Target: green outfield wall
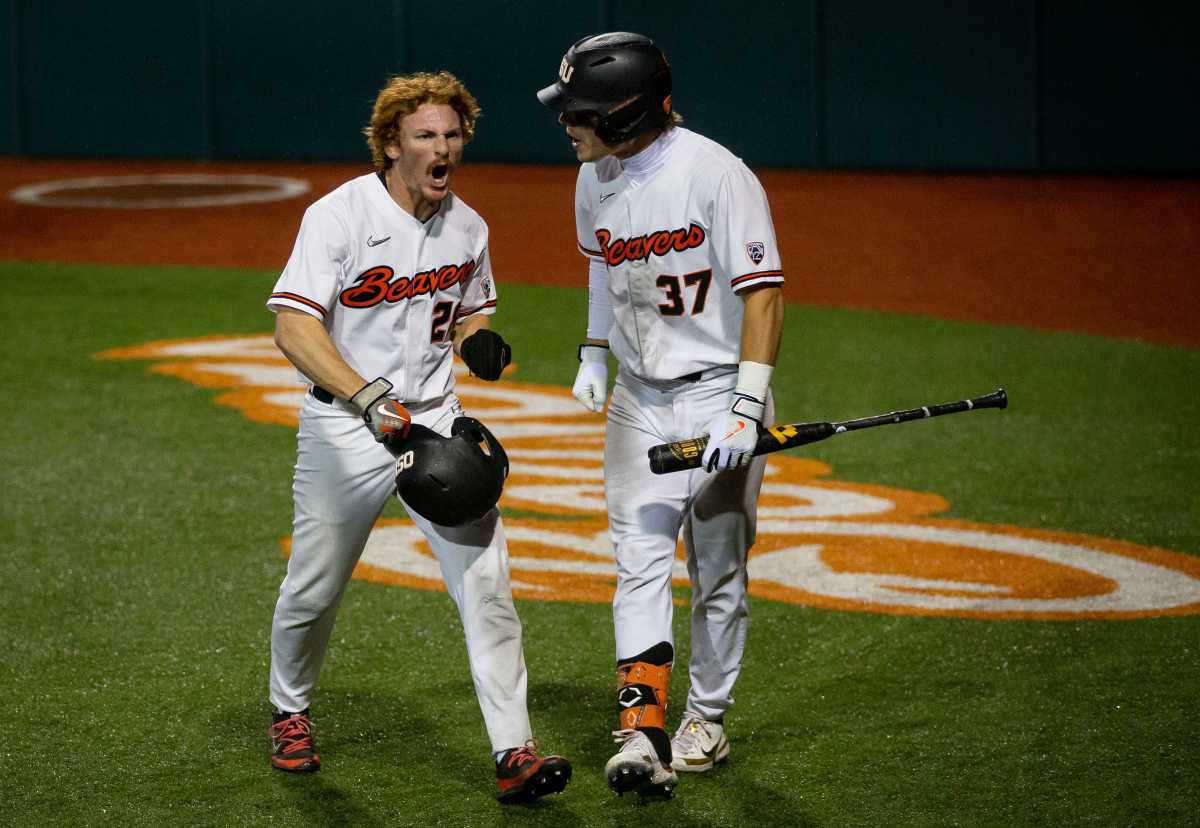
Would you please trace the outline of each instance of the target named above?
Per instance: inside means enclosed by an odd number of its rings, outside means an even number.
[[[1198,4],[1026,0],[986,3],[917,0],[907,3],[855,0],[641,2],[597,0],[570,7],[548,0],[466,0],[455,5],[392,1],[348,6],[316,0],[191,0],[89,4],[65,0],[0,0],[0,154],[258,160],[366,160],[360,131],[375,92],[389,73],[446,67],[466,80],[486,112],[471,157],[480,161],[567,162],[565,146],[533,92],[553,79],[562,51],[576,38],[610,28],[651,34],[666,49],[675,69],[675,104],[695,128],[730,145],[753,165],[818,169],[882,169],[1192,173],[1200,170],[1200,57],[1193,40],[1200,23]]]

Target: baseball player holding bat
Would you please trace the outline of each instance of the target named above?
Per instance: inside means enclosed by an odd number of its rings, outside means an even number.
[[[459,354],[473,373],[486,380],[497,380],[511,356],[508,344],[488,327],[496,302],[485,221],[450,191],[451,180],[480,111],[474,98],[454,76],[444,72],[393,77],[378,94],[366,133],[377,171],[353,179],[308,207],[291,256],[267,303],[276,314],[275,341],[310,388],[301,409],[294,486],[294,530],[291,555],[272,622],[270,680],[272,766],[287,772],[316,772],[322,763],[313,738],[310,704],[340,600],[372,527],[396,485],[397,460],[389,450],[402,451],[410,431],[462,439],[485,430],[467,418],[453,389],[452,352]],[[572,770],[564,758],[536,753],[526,706],[526,676],[520,623],[511,596],[504,529],[494,501],[469,505],[482,517],[444,526],[401,501],[433,550],[462,621],[473,682],[496,761],[497,784],[501,801],[526,801],[564,789]]]
[[[577,180],[575,210],[578,245],[589,262],[589,312],[574,394],[590,410],[601,412],[607,398],[609,351],[619,366],[607,416],[604,466],[606,499],[617,565],[614,617],[618,682],[619,748],[606,765],[606,780],[617,793],[634,790],[643,795],[671,795],[679,771],[707,771],[730,754],[725,718],[741,666],[747,628],[746,561],[755,536],[756,507],[766,460],[753,458],[761,427],[774,413],[769,387],[783,322],[782,266],[765,192],[751,171],[725,148],[683,127],[671,104],[671,72],[664,54],[647,36],[620,32],[588,37],[572,45],[560,63],[558,81],[537,93],[540,101],[557,112],[581,166]],[[692,589],[690,684],[686,706],[672,739],[664,710],[674,657],[671,580],[677,541],[682,532]],[[646,460],[650,447],[709,434],[701,468],[674,475],[652,475]]]

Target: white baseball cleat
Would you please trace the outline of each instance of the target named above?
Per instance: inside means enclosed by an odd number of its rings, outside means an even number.
[[[730,744],[720,723],[708,721],[688,713],[684,718],[672,740],[672,769],[682,772],[701,772],[710,770],[715,764],[726,760],[730,752]]]
[[[622,746],[608,761],[605,767],[605,777],[611,789],[619,795],[629,791],[636,791],[641,797],[671,797],[679,779],[673,769],[661,761],[653,745],[643,732],[635,730],[621,730],[613,732],[614,741]]]

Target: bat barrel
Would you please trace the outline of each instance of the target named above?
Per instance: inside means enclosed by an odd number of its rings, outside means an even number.
[[[664,474],[700,466],[702,456],[708,442],[708,437],[704,436],[668,444],[655,445],[648,450],[649,463],[652,472],[656,474]]]

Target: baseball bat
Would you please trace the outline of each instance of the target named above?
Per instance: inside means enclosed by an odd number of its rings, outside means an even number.
[[[975,398],[916,408],[839,422],[822,422],[778,424],[765,429],[760,435],[754,454],[759,455],[817,442],[839,433],[986,408],[1007,408],[1007,395],[1003,387],[994,392]],[[662,474],[700,467],[703,454],[709,440],[707,435],[671,443],[656,445],[647,450],[652,473]]]

